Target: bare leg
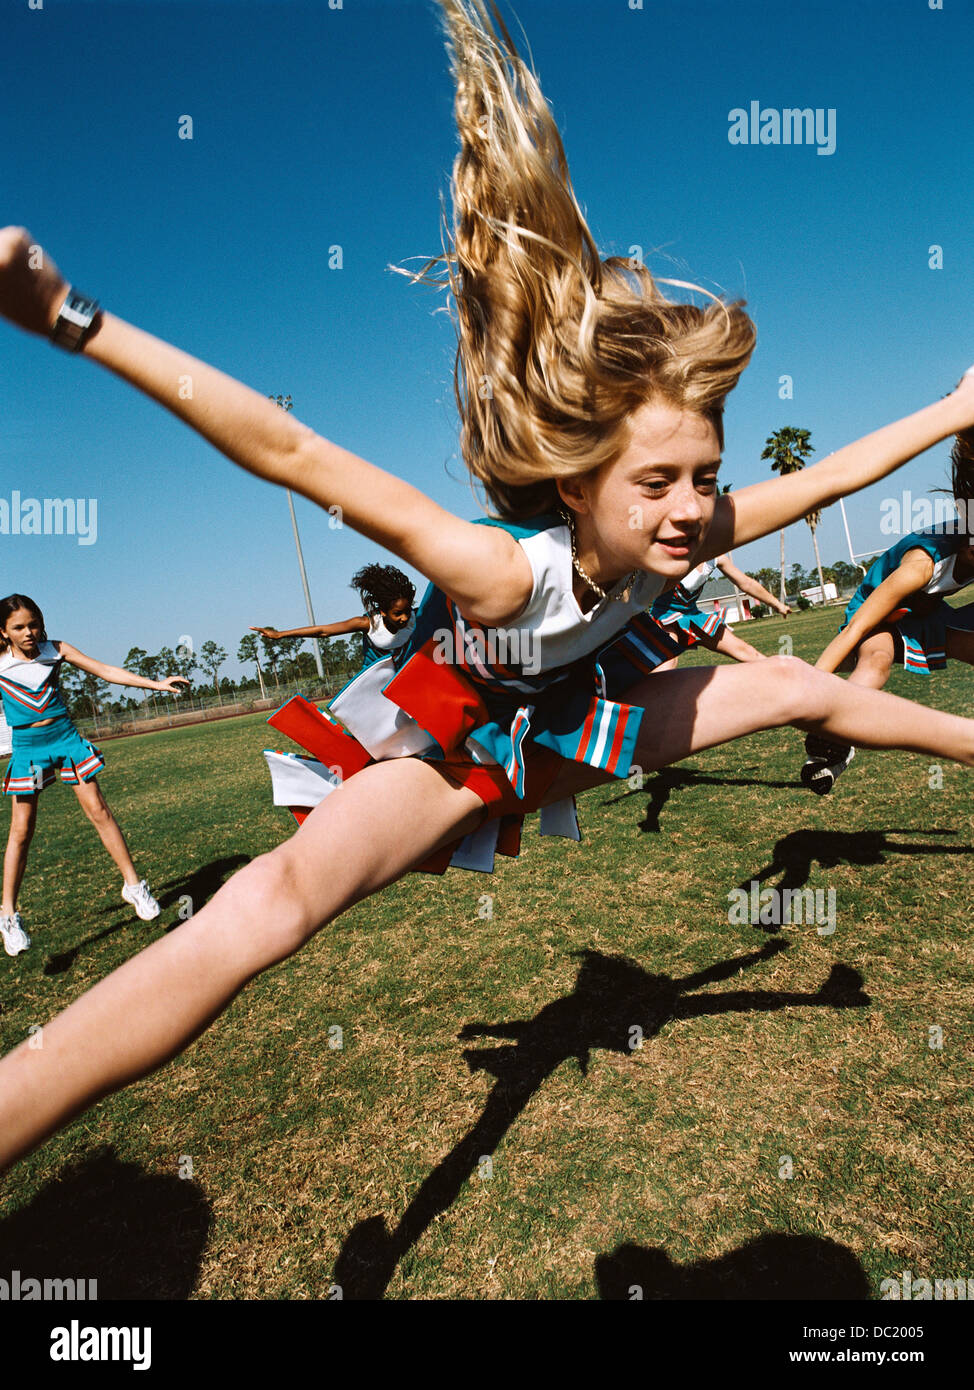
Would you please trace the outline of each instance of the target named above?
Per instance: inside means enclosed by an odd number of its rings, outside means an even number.
[[[133,885],[139,882],[139,876],[135,869],[123,833],[106,802],[96,779],[74,786],[78,801],[122,875],[125,885]]]
[[[735,634],[731,628],[726,627],[719,640],[709,635],[700,636],[699,642],[711,651],[721,653],[739,662],[752,662],[766,659],[763,654]],[[657,674],[676,669],[678,659],[678,655],[659,664],[651,674]]]
[[[890,627],[886,626],[876,629],[867,636],[858,647],[856,654],[856,665],[849,677],[850,683],[868,687],[880,691],[890,677],[895,651],[894,635]]]
[[[678,762],[695,753],[762,730],[789,725],[830,738],[834,742],[881,749],[896,748],[932,754],[974,766],[974,722],[822,672],[793,657],[767,657],[757,669],[743,665],[689,669],[649,676],[626,691],[621,700],[648,709],[633,761],[645,772]],[[566,763],[550,789],[548,800],[555,801],[574,792],[616,779],[596,770]]]
[[[739,662],[751,662],[764,660],[765,656],[739,637],[729,628],[727,628],[718,641],[712,642],[706,638],[702,639],[710,649],[726,655]]]
[[[38,798],[37,793],[27,796],[15,796],[13,800],[10,831],[4,858],[2,903],[0,909],[2,915],[12,915],[16,910],[19,891],[25,871],[30,844],[35,830]]]
[[[390,883],[435,848],[478,826],[484,810],[474,793],[454,787],[430,764],[403,759],[367,767],[321,804],[292,839],[235,875],[203,910],[173,934],[154,943],[93,988],[44,1029],[42,1047],[33,1050],[25,1042],[0,1063],[0,1169],[9,1165],[94,1100],[157,1068],[197,1036],[253,976],[296,951],[322,925],[356,902]],[[744,666],[686,670],[649,677],[627,692],[630,703],[642,703],[652,712],[636,755],[644,770],[658,768],[737,737],[787,724],[873,747],[902,747],[974,764],[974,722],[854,685],[789,658],[770,657],[762,663],[760,680]],[[549,790],[549,802],[608,777],[570,766]]]
[[[974,633],[957,629],[948,629],[946,635],[945,650],[948,658],[974,665]]]
[[[96,1099],[158,1068],[197,1037],[253,976],[297,951],[320,927],[359,900],[389,884],[434,849],[477,827],[483,819],[483,805],[473,792],[456,787],[432,766],[410,758],[369,766],[322,802],[289,841],[240,870],[196,916],[122,965],[44,1027],[41,1047],[28,1048],[26,1041],[0,1062],[0,1171]]]

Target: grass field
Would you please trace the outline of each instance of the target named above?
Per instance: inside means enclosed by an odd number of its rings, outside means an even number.
[[[539,837],[530,818],[521,857],[490,877],[451,870],[441,879],[415,874],[347,914],[292,959],[255,982],[205,1036],[163,1072],[102,1103],[5,1178],[0,1202],[0,1271],[98,1278],[99,1297],[324,1298],[339,1285],[345,1297],[581,1299],[631,1297],[878,1297],[885,1277],[972,1278],[970,1120],[974,954],[968,875],[973,863],[969,772],[916,755],[862,752],[830,798],[815,798],[800,787],[801,735],[784,729],[720,748],[648,778],[639,791],[621,783],[580,797],[583,844]],[[290,834],[290,817],[271,806],[261,747],[274,742],[259,716],[112,742],[101,783],[164,910],[158,923],[141,924],[120,901],[114,869],[66,789],[45,792],[21,909],[36,946],[15,960],[0,955],[0,1041],[5,1051],[156,935],[176,928],[190,898],[197,909],[234,870]],[[835,932],[808,925],[765,927],[729,922],[729,893],[751,883],[835,892]],[[836,610],[750,624],[747,639],[771,653],[787,631],[798,655],[814,659],[836,626]],[[972,672],[959,665],[928,680],[896,673],[889,689],[956,712],[971,713]]]

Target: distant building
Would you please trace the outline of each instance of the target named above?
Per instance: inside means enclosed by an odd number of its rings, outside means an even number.
[[[729,579],[719,573],[714,578],[708,581],[697,598],[697,604],[706,614],[722,608],[724,621],[731,624],[748,620],[753,617],[753,609],[759,605],[757,600],[739,592]]]
[[[801,595],[811,603],[814,604],[823,602],[821,585],[817,585],[812,588],[804,589],[800,591]],[[836,585],[831,582],[826,582],[824,588],[824,601],[834,600],[838,597]]]

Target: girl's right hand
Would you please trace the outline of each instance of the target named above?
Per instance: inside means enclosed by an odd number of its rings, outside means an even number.
[[[69,287],[50,258],[30,237],[25,228],[7,227],[0,231],[0,315],[25,330],[46,336],[54,324]]]
[[[271,640],[277,639],[280,635],[277,630],[271,628],[259,627],[251,627],[251,630]]]

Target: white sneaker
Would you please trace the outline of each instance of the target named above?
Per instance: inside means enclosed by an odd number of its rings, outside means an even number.
[[[0,928],[6,953],[11,957],[29,949],[31,944],[30,938],[23,928],[20,914],[15,912],[12,916],[0,916]]]
[[[160,915],[160,907],[158,903],[153,897],[145,880],[141,880],[138,884],[123,886],[122,893],[123,899],[133,906],[139,918],[145,921],[153,920]]]

